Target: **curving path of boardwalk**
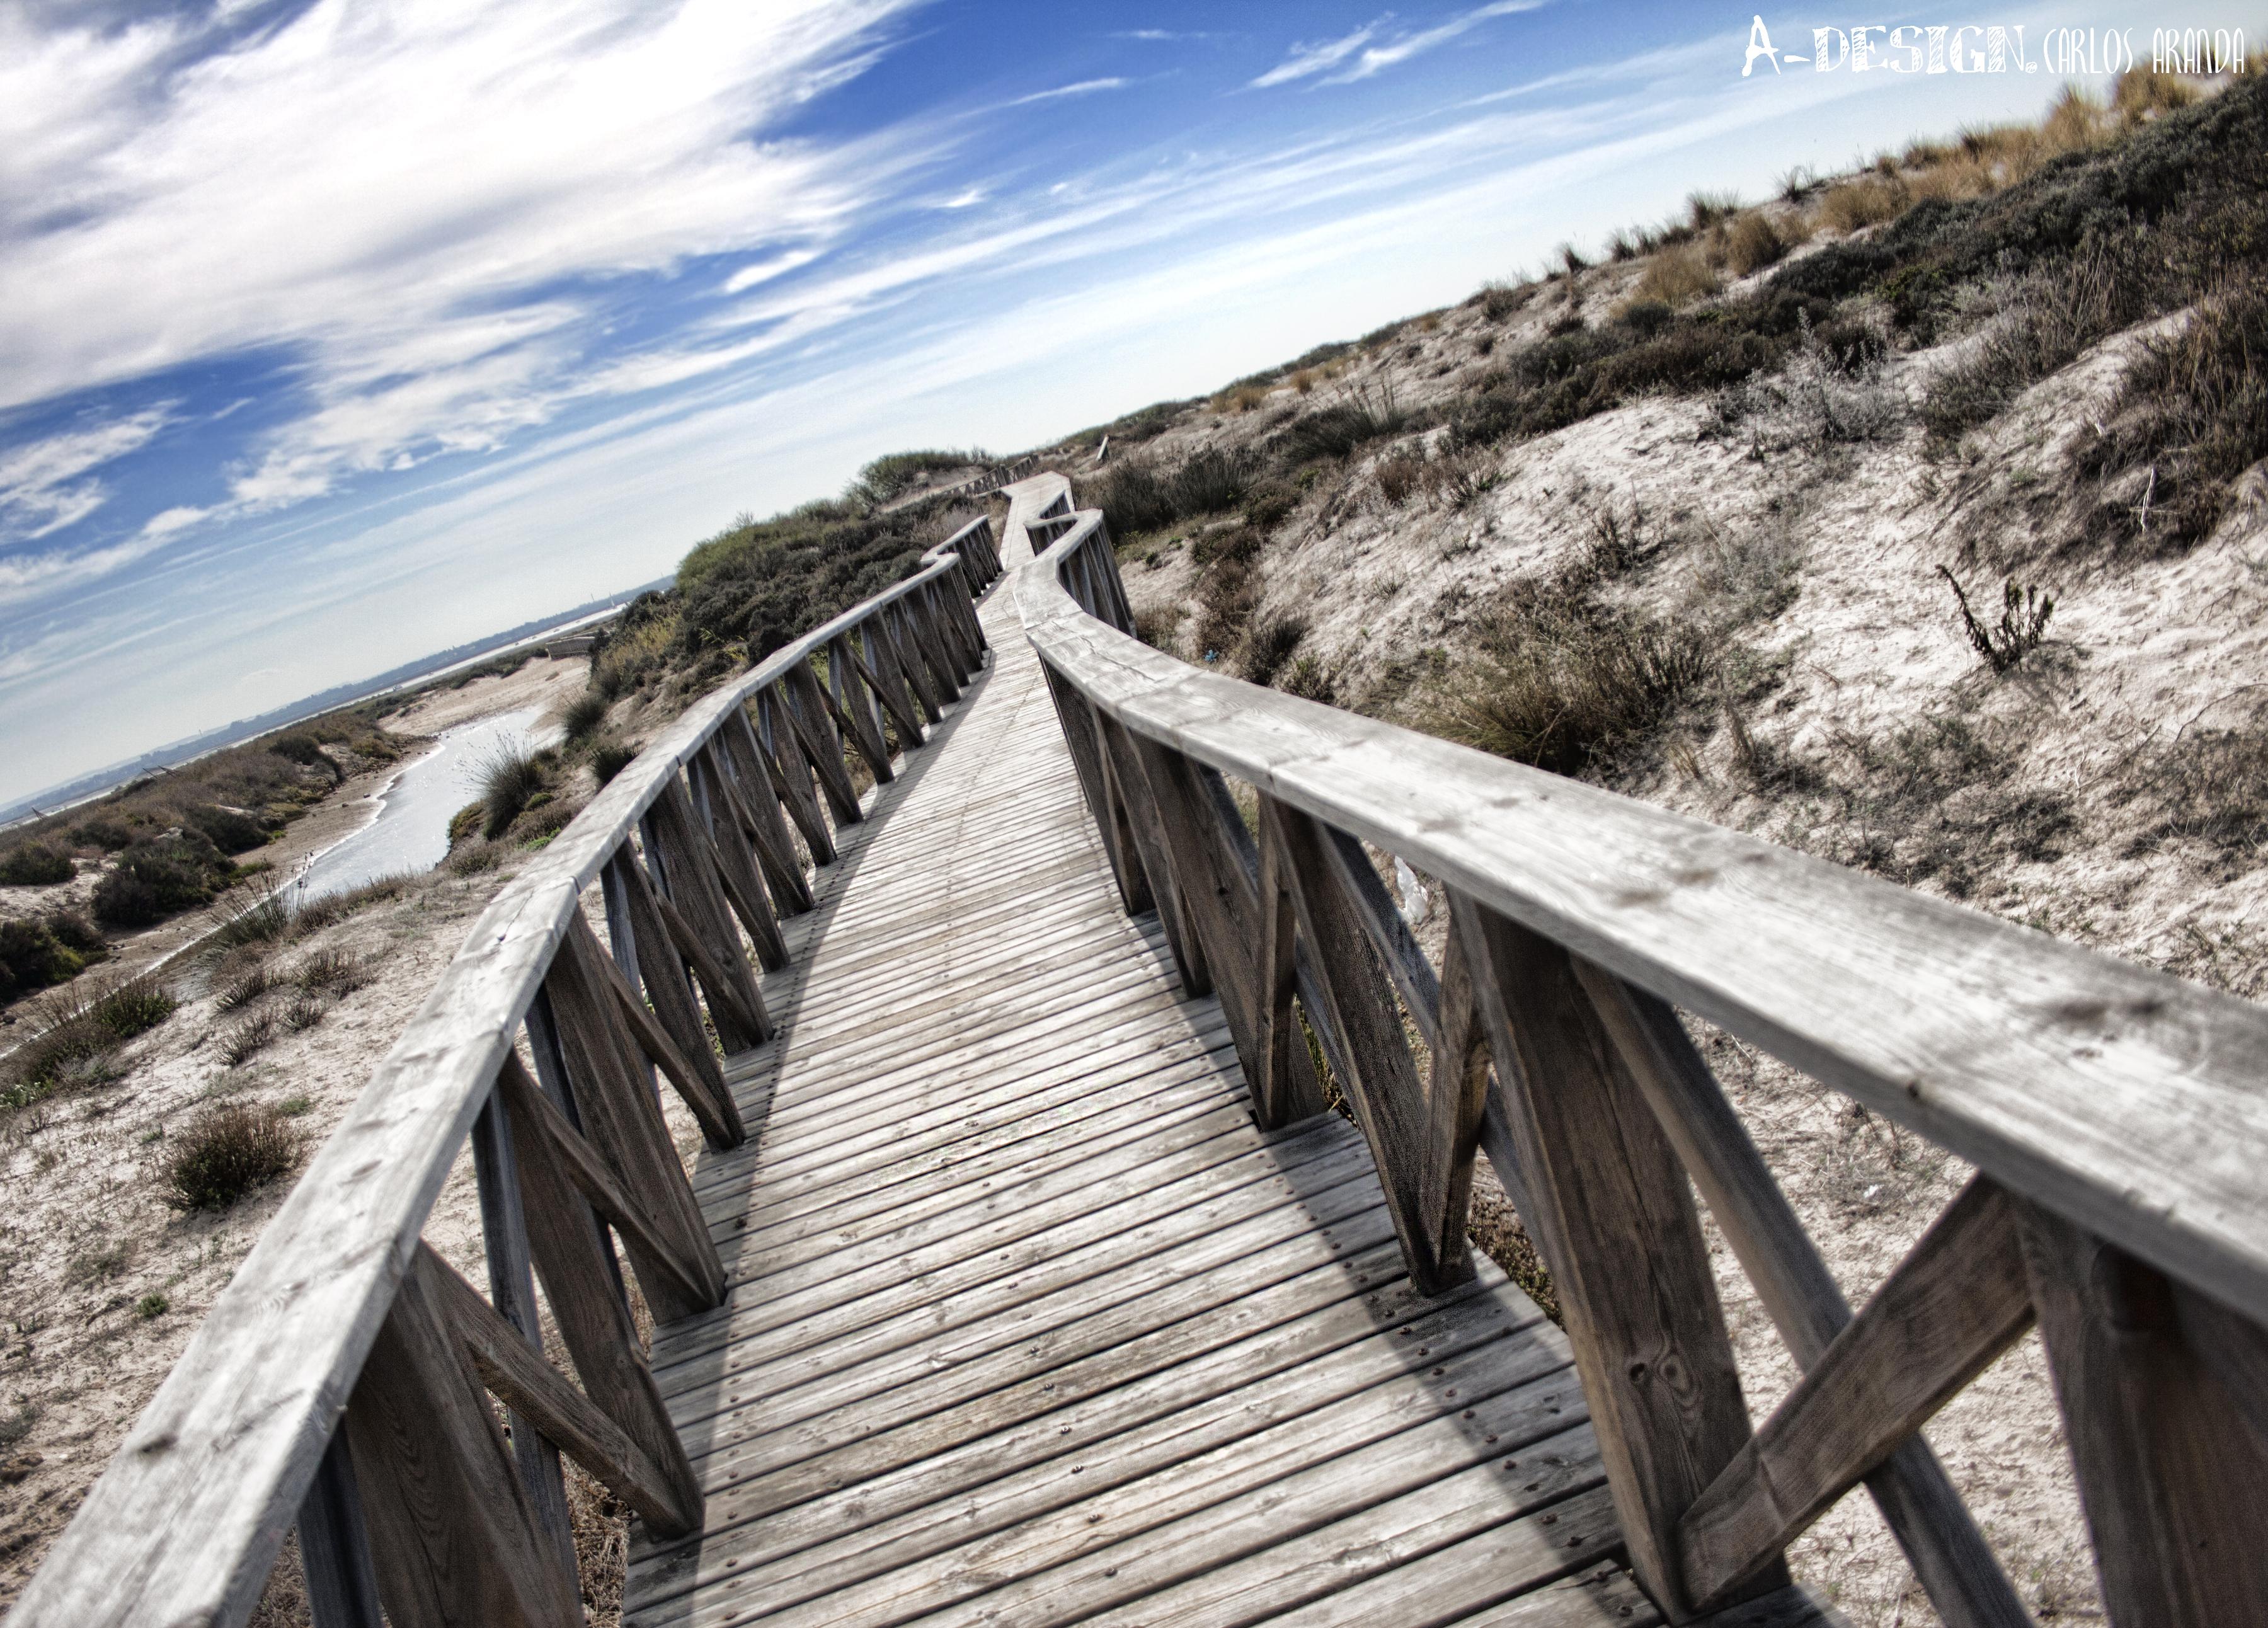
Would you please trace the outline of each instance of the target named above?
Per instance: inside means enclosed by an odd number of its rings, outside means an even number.
[[[751,1141],[700,1161],[693,1181],[733,1285],[723,1308],[658,1330],[653,1367],[709,1497],[702,1536],[633,1552],[624,1617],[631,1624],[1520,1624],[1525,1628],[1659,1620],[1616,1563],[1615,1522],[1565,1339],[1491,1263],[1466,1289],[1430,1302],[1410,1291],[1360,1135],[1336,1115],[1267,1136],[1257,1131],[1217,1002],[1181,998],[1155,919],[1129,920],[1116,899],[1042,677],[1004,591],[981,608],[993,661],[897,784],[881,788],[818,880],[820,908],[785,924],[793,961],[763,985],[783,1034],[731,1067]],[[1795,1600],[1739,1609],[1719,1620],[1782,1628],[1825,1620]]]

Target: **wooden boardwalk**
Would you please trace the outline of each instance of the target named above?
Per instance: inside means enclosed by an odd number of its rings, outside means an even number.
[[[983,609],[993,663],[821,873],[819,909],[786,924],[792,964],[762,986],[783,1033],[730,1070],[752,1136],[745,1147],[703,1158],[693,1181],[733,1285],[725,1305],[657,1332],[653,1369],[708,1496],[704,1531],[633,1555],[624,1617],[630,1624],[837,1624],[1638,1623],[1656,1617],[1616,1565],[1614,1517],[1564,1337],[1486,1261],[1476,1284],[1430,1303],[1410,1290],[1364,1142],[1342,1116],[1261,1134],[1216,999],[1182,999],[1154,917],[1132,922],[1119,906],[1036,661],[998,593]],[[1737,1621],[1806,1620],[1749,1609]]]

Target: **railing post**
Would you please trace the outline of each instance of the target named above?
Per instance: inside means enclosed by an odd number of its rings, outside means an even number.
[[[1669,1006],[1579,957],[1574,969],[1619,1052],[1800,1368],[1809,1371],[1852,1318],[1851,1307],[1705,1062]],[[2031,1618],[1927,1441],[1917,1433],[1892,1453],[1865,1483],[1948,1628],[2029,1628]]]
[[[493,1092],[476,1119],[471,1138],[492,1308],[540,1354],[543,1346],[509,1120]],[[538,1521],[571,1569],[575,1564],[572,1534],[557,1450],[519,1414],[508,1413],[509,1433],[515,1462]]]
[[[1449,900],[1493,1056],[1498,1089],[1526,1190],[1527,1223],[1553,1277],[1634,1573],[1674,1623],[1693,1615],[1678,1564],[1680,1520],[1752,1433],[1703,1234],[1684,1171],[1606,1035],[1564,948],[1452,890]],[[1785,1565],[1773,1560],[1733,1596],[1745,1599],[1786,1584]]]
[[[342,1425],[335,1427],[300,1509],[297,1528],[302,1564],[314,1628],[385,1628],[363,1509]]]
[[[343,1421],[366,1518],[379,1589],[392,1628],[434,1628],[475,1623],[504,1628],[568,1628],[583,1621],[575,1573],[540,1527],[491,1413],[485,1389],[416,1271],[404,1277],[365,1361]]]
[[[2268,1447],[2247,1418],[2258,1409],[2235,1397],[2183,1330],[2181,1291],[2154,1269],[2073,1224],[2030,1204],[2020,1205],[2033,1298],[2093,1539],[2107,1616],[2119,1628],[2192,1628],[2261,1620],[2268,1585]]]

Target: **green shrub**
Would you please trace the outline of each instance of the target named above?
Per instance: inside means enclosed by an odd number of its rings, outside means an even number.
[[[295,1167],[300,1153],[299,1138],[285,1118],[270,1107],[239,1104],[211,1108],[175,1139],[165,1175],[167,1202],[185,1211],[224,1211],[256,1189],[283,1177]]]
[[[234,856],[265,845],[272,835],[255,818],[240,810],[213,805],[193,805],[182,810],[184,820],[208,838],[223,855]]]
[[[479,803],[482,812],[482,835],[491,840],[501,837],[534,798],[549,788],[549,770],[539,754],[523,748],[501,748],[481,768]]]
[[[1411,416],[1399,407],[1390,384],[1373,391],[1359,385],[1348,390],[1340,401],[1299,416],[1275,438],[1273,446],[1286,461],[1345,458],[1369,442],[1401,433],[1411,423]]]
[[[0,886],[44,886],[70,880],[76,873],[68,855],[37,843],[26,843],[13,847],[0,856]]]
[[[1196,517],[1221,512],[1237,506],[1259,475],[1260,460],[1248,448],[1206,449],[1200,451],[1168,471],[1134,459],[1115,465],[1097,485],[1094,502],[1103,510],[1113,536],[1127,537],[1163,528]]]
[[[115,985],[93,997],[84,1009],[88,1019],[118,1042],[132,1039],[162,1023],[178,1009],[179,1001],[169,989],[144,976]]]
[[[232,948],[279,943],[289,934],[293,922],[285,891],[279,887],[258,895],[248,906],[229,916],[216,927],[212,937],[222,947]]]
[[[590,755],[591,765],[598,784],[602,787],[607,785],[634,760],[639,749],[635,744],[615,738],[602,738],[593,744]]]
[[[97,919],[111,925],[144,925],[175,912],[208,903],[226,880],[229,867],[210,840],[191,828],[170,836],[132,843],[122,853],[116,868],[97,885],[92,902]]]
[[[0,997],[42,989],[76,976],[85,965],[83,959],[55,940],[44,923],[18,917],[0,922]]]
[[[76,824],[70,832],[71,841],[81,846],[98,847],[107,852],[115,852],[128,847],[135,839],[135,833],[127,825],[117,820],[103,816],[95,816]]]
[[[608,696],[593,689],[585,689],[567,704],[560,714],[560,721],[567,739],[571,741],[581,741],[594,733],[605,722],[610,705]]]

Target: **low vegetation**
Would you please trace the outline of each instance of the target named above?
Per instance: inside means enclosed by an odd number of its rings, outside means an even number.
[[[284,1178],[297,1166],[301,1152],[300,1137],[287,1117],[270,1106],[229,1104],[210,1108],[173,1139],[164,1174],[166,1200],[178,1209],[192,1212],[227,1210],[258,1188]]]
[[[179,1000],[168,987],[150,978],[136,978],[82,991],[74,998],[45,996],[30,1014],[38,1029],[8,1058],[6,1083],[0,1089],[0,1108],[19,1110],[65,1087],[101,1083],[117,1075],[116,1055],[126,1043],[165,1022],[178,1009]]]

